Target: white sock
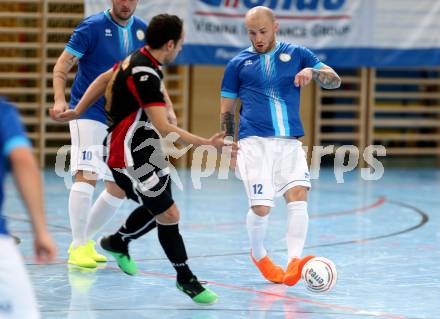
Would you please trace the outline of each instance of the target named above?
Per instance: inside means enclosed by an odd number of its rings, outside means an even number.
[[[112,195],[105,189],[100,195],[92,206],[90,214],[87,219],[86,234],[86,239],[88,240],[93,238],[96,234],[113,216],[122,204],[124,200],[119,198]]]
[[[72,234],[72,245],[74,248],[80,245],[84,245],[86,242],[85,234],[86,220],[88,214],[90,210],[94,189],[93,185],[83,182],[75,182],[72,186],[70,193],[69,200],[69,215]]]
[[[247,229],[253,256],[257,261],[262,259],[267,255],[267,251],[264,247],[264,240],[266,236],[266,232],[268,224],[268,219],[269,215],[262,217],[254,213],[252,209],[248,210],[246,225],[247,223]]]
[[[294,258],[300,258],[302,254],[307,233],[308,227],[308,221],[307,202],[303,201],[295,201],[287,204],[288,215],[287,234],[286,238],[287,242],[288,254],[288,263]]]

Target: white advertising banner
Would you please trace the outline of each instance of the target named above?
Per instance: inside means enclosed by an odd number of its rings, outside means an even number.
[[[185,46],[177,62],[189,64],[224,64],[242,49],[250,45],[244,26],[244,15],[251,7],[262,5],[272,8],[280,25],[277,39],[306,46],[311,49],[326,63],[333,66],[421,66],[440,65],[440,1],[434,0],[259,0],[140,0],[135,14],[148,22],[154,15],[161,13],[175,14],[184,19],[186,31]],[[111,4],[111,0],[85,0],[87,16],[109,8]]]

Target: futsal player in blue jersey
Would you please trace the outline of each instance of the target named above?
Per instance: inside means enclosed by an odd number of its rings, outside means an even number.
[[[110,171],[102,160],[103,148],[102,143],[107,133],[107,119],[104,109],[104,98],[102,97],[77,120],[70,122],[71,146],[71,162],[70,168],[75,181],[70,191],[69,200],[69,215],[72,234],[72,242],[69,248],[69,256],[68,263],[93,268],[97,266],[97,262],[106,262],[106,257],[97,253],[95,249],[95,243],[92,238],[102,226],[111,218],[122,203],[124,195],[115,187],[114,180]],[[52,111],[54,117],[69,108],[74,108],[88,87],[98,75],[112,67],[115,63],[122,60],[133,51],[144,46],[146,25],[140,18],[133,15],[139,0],[112,0],[112,9],[91,16],[82,21],[76,28],[54,68],[53,75],[54,98],[55,102]],[[78,62],[78,69],[71,89],[70,106],[66,103],[65,92],[68,72]],[[92,199],[97,179],[104,179],[106,187],[92,206]],[[170,99],[165,91],[169,121],[177,123]]]
[[[3,186],[5,176],[9,167],[11,168],[17,185],[30,216],[34,235],[34,248],[38,262],[48,262],[53,260],[56,254],[56,247],[46,227],[44,211],[41,178],[30,144],[25,134],[17,113],[14,107],[0,98],[0,232],[0,318],[10,319],[14,318],[18,319],[27,318],[31,319],[39,318],[39,312],[33,291],[21,257],[12,238],[8,232],[2,207],[4,196]]]
[[[239,149],[236,157],[232,161],[237,165],[249,199],[249,210],[247,214],[247,228],[251,246],[251,258],[262,274],[267,280],[292,286],[300,279],[302,267],[312,256],[302,257],[308,226],[307,193],[311,186],[308,168],[302,144],[298,139],[304,134],[299,112],[300,102],[300,88],[309,84],[313,78],[322,88],[333,89],[340,87],[341,80],[334,70],[321,62],[311,51],[304,47],[276,40],[278,25],[271,9],[262,6],[250,9],[245,16],[245,24],[252,46],[242,51],[228,63],[225,69],[221,92],[221,127],[232,140],[235,132],[234,116],[237,99],[241,100],[241,106],[238,131]],[[287,231],[288,265],[286,271],[271,261],[264,246],[270,209],[274,206],[274,198],[283,195],[287,203]]]

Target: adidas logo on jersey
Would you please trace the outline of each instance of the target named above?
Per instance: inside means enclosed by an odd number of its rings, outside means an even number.
[[[105,29],[105,36],[107,37],[111,37],[112,36],[112,32],[111,29]]]
[[[141,81],[147,81],[149,77],[149,75],[144,75],[142,76],[141,76],[139,81],[143,82]]]
[[[253,64],[252,60],[246,60],[244,64],[244,66],[252,65]]]

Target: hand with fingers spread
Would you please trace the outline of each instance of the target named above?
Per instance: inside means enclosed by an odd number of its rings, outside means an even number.
[[[303,87],[309,84],[312,79],[313,75],[312,70],[311,68],[305,68],[300,71],[300,72],[296,74],[294,81],[294,85],[297,87]]]

